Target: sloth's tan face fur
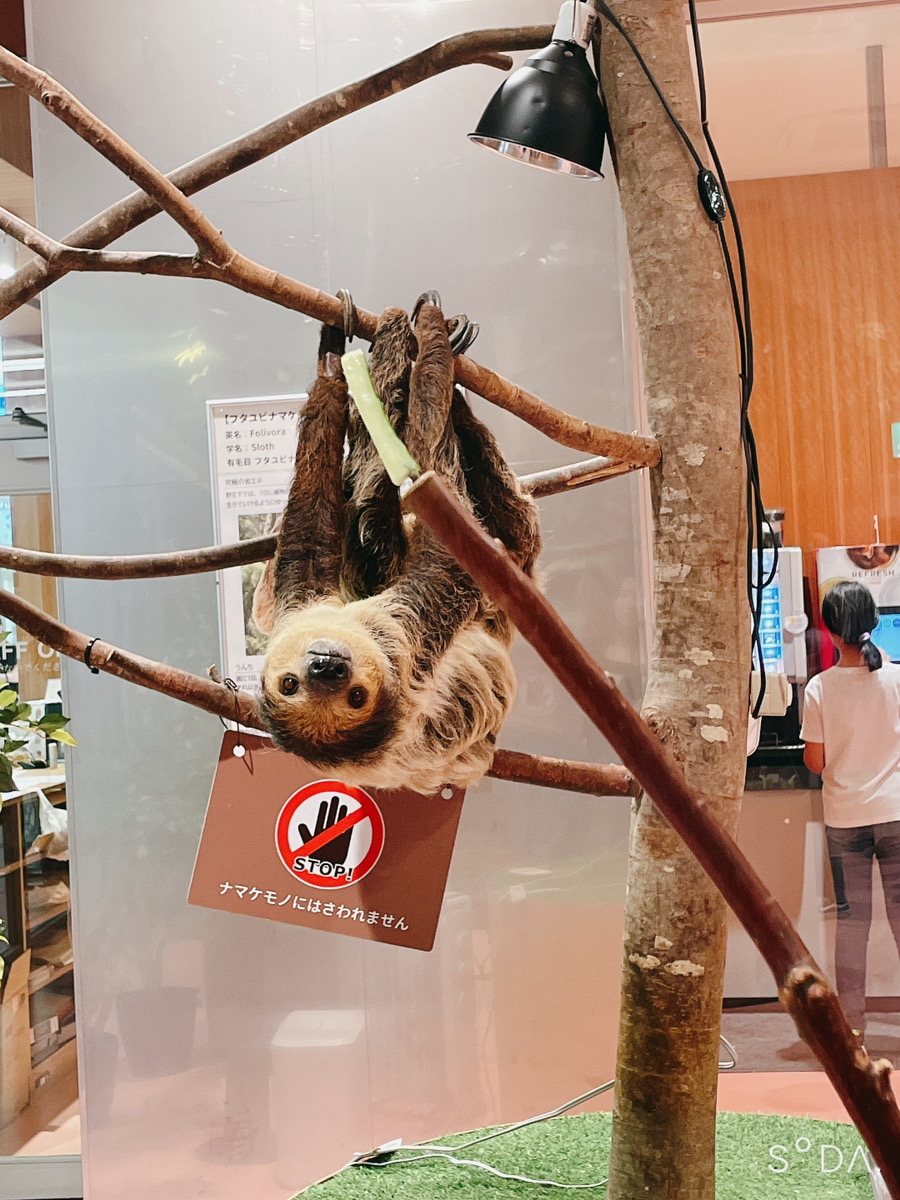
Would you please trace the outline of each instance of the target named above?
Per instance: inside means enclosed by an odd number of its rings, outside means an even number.
[[[369,631],[359,621],[351,606],[325,602],[280,616],[270,637],[262,678],[264,705],[277,742],[283,747],[314,762],[336,764],[347,758],[361,758],[390,739],[397,716],[396,688],[389,660]]]

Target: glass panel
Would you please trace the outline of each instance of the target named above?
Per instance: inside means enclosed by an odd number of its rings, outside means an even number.
[[[91,1200],[118,1200],[140,1177],[143,1200],[241,1193],[276,1200],[344,1162],[353,1151],[390,1137],[414,1138],[544,1110],[612,1077],[629,801],[593,799],[485,780],[466,800],[435,950],[426,954],[187,907],[186,893],[222,729],[215,718],[69,663],[65,691],[79,742],[72,770],[78,961],[76,993],[84,1089],[84,1155]],[[219,184],[199,199],[210,217],[243,252],[320,288],[349,287],[361,307],[410,306],[425,288],[438,287],[449,314],[465,310],[483,329],[472,356],[557,405],[592,421],[627,430],[635,428],[622,226],[613,180],[588,185],[507,163],[465,140],[502,75],[474,65],[394,96]],[[209,282],[96,275],[69,278],[46,293],[60,549],[75,553],[136,553],[204,545],[212,539],[205,401],[305,390],[315,369],[315,324]],[[239,0],[164,1],[142,9],[83,0],[77,16],[60,0],[31,5],[34,57],[157,163],[170,168],[296,105],[462,29],[547,20],[544,3],[266,3],[265,16]],[[640,697],[644,648],[638,481],[624,478],[544,501],[544,587],[632,701]],[[200,577],[132,583],[66,582],[61,589],[67,622],[132,650],[203,674],[219,655],[214,578]],[[93,152],[41,113],[37,118],[39,223],[60,234],[130,189]],[[520,693],[502,743],[513,748],[604,763],[611,752],[525,644],[517,644]],[[474,398],[520,474],[579,459],[506,414]],[[183,249],[186,241],[168,222],[156,219],[125,238],[124,246]],[[331,1034],[326,1047],[312,1032],[324,1011]]]

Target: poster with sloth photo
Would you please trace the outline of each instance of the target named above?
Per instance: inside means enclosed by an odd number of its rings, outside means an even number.
[[[296,446],[298,417],[306,398],[303,394],[208,402],[208,415],[215,535],[217,544],[230,544],[276,533],[288,495]],[[252,619],[253,594],[265,564],[260,562],[227,569],[218,573],[221,653],[220,671],[244,690],[259,693],[259,678],[267,641]]]

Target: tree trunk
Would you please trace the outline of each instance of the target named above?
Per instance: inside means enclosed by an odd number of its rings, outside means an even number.
[[[655,548],[655,636],[643,714],[682,763],[689,782],[706,795],[727,828],[734,830],[743,788],[748,705],[749,621],[746,593],[745,471],[740,436],[740,394],[730,293],[717,233],[698,200],[697,169],[625,42],[605,23],[600,44],[603,88],[608,104],[631,263],[648,414],[652,432],[660,441],[663,462],[651,474]],[[726,933],[724,901],[681,841],[647,798],[635,802],[626,909],[622,1002],[609,1193],[611,1200],[713,1199],[718,1046]],[[681,0],[611,0],[611,7],[631,35],[696,148],[703,145]]]

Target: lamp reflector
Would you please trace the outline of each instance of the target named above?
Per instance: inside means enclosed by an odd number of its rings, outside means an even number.
[[[499,88],[489,103],[470,140],[509,157],[541,168],[584,178],[600,178],[605,139],[609,130],[606,112],[598,92],[597,81],[587,61],[585,49],[574,41],[555,40],[536,53]]]

